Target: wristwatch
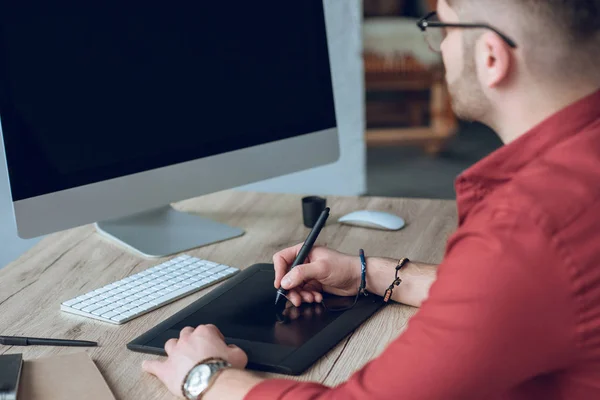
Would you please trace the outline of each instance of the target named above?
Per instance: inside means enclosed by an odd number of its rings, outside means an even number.
[[[216,358],[210,358],[201,362],[192,368],[186,376],[182,385],[182,392],[185,398],[189,400],[200,400],[204,394],[212,385],[217,377],[224,369],[231,368],[231,364],[222,359]]]

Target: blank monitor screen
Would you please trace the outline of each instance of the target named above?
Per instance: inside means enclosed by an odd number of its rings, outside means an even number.
[[[263,1],[147,3],[139,2],[70,2],[68,6],[58,3],[1,2],[0,11],[0,111],[13,197],[15,201],[140,172],[336,127],[323,5],[321,0],[286,2],[269,0]]]

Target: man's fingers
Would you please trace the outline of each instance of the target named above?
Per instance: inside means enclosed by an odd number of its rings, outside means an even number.
[[[314,297],[314,301],[317,303],[321,303],[323,301],[323,297],[322,293],[315,291],[312,292],[312,293]]]
[[[145,360],[142,364],[142,369],[146,372],[151,374],[157,377],[162,380],[162,372],[164,367],[164,363],[163,361],[155,360]]]
[[[300,265],[294,268],[288,273],[284,277],[281,282],[282,287],[287,290],[297,287],[308,281],[315,280],[319,282],[323,279],[328,276],[328,272],[321,262],[316,261],[311,263]]]
[[[313,303],[314,301],[314,295],[310,292],[305,290],[301,290],[303,291],[300,291],[300,295],[303,301],[307,303]]]
[[[185,327],[181,330],[180,335],[180,339],[182,339],[189,336],[194,332],[194,328],[190,327]]]
[[[225,340],[225,338],[221,331],[214,325],[212,324],[209,324],[205,325],[199,325],[195,330],[196,333],[205,333],[219,337],[221,340]]]
[[[300,295],[295,291],[290,291],[287,296],[289,301],[296,307],[299,307],[302,303],[302,299]]]
[[[241,369],[245,368],[248,362],[248,358],[246,354],[242,349],[235,345],[229,345],[228,347],[231,349],[229,353],[229,360],[232,365],[237,368],[241,368]]]
[[[225,341],[225,337],[221,331],[219,330],[217,326],[210,324],[208,326],[217,336],[221,338],[221,340]]]
[[[279,288],[281,284],[281,280],[286,273],[288,272],[289,268],[293,263],[303,243],[297,245],[283,250],[277,253],[273,257],[273,262],[275,270],[275,279],[274,284],[275,288]]]
[[[311,281],[303,286],[301,290],[309,292],[313,295],[314,301],[314,302],[319,303],[323,301],[322,289],[321,285],[314,281]]]
[[[168,355],[170,355],[174,349],[178,341],[178,339],[172,338],[165,343],[165,347],[164,347],[167,354]]]

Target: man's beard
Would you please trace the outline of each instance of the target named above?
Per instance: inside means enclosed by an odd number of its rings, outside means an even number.
[[[478,80],[474,52],[474,43],[467,47],[464,67],[460,77],[452,82],[448,82],[448,89],[451,96],[453,109],[458,118],[468,121],[478,121],[485,122],[486,116],[489,111],[490,105],[489,101],[482,90]]]

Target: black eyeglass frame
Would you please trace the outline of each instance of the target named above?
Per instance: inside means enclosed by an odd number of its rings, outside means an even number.
[[[479,23],[447,23],[435,21],[430,21],[431,18],[438,14],[435,10],[427,15],[417,22],[417,26],[424,32],[429,28],[444,28],[448,27],[453,28],[470,28],[487,29],[491,30],[501,37],[509,46],[513,48],[517,48],[517,44],[510,38],[506,35],[501,32],[497,29],[490,25]]]

